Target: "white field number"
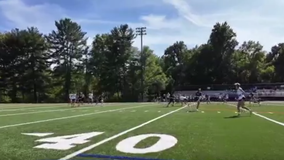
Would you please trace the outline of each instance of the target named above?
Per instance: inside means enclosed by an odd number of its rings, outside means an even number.
[[[62,136],[53,137],[49,138],[45,138],[37,140],[35,141],[38,142],[48,142],[43,144],[33,147],[36,148],[46,149],[63,150],[68,150],[74,147],[79,144],[83,144],[89,142],[88,138],[89,139],[99,135],[103,134],[103,132],[92,132],[88,133],[85,133],[72,135]]]
[[[175,146],[178,141],[176,138],[170,135],[162,134],[140,134],[142,135],[138,135],[131,137],[129,137],[121,141],[116,145],[116,149],[121,152],[125,153],[138,154],[143,154],[159,152],[169,149]],[[76,145],[84,144],[91,141],[89,140],[92,138],[98,136],[104,133],[105,132],[88,132],[90,133],[85,133],[70,135],[61,136],[38,139],[36,142],[46,142],[42,144],[34,147],[35,148],[45,149],[62,150],[68,150],[74,147],[76,147]],[[138,143],[152,137],[158,137],[159,139],[156,143],[151,146],[144,148],[139,148],[135,147]]]
[[[170,135],[160,134],[141,134],[143,135],[139,135],[131,137],[130,137],[121,141],[117,144],[116,149],[121,152],[127,153],[138,154],[145,154],[149,153],[160,152],[173,147],[178,142],[176,138]],[[159,137],[159,140],[153,145],[149,147],[145,148],[137,148],[135,147],[139,142],[151,137]]]

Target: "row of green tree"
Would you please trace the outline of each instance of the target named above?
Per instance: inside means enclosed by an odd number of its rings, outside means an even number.
[[[79,24],[69,19],[62,19],[55,22],[55,29],[47,35],[42,34],[37,28],[33,27],[22,30],[16,29],[0,34],[0,102],[66,102],[70,93],[82,92],[86,94],[93,92],[98,95],[104,93],[111,101],[138,101],[142,94],[149,98],[164,91],[172,91],[181,86],[207,84],[230,84],[237,81],[241,83],[267,83],[284,81],[284,43],[273,46],[270,52],[264,51],[261,43],[250,41],[239,44],[236,39],[236,34],[226,22],[214,25],[207,43],[189,49],[182,40],[166,48],[163,57],[158,57],[148,46],[144,46],[142,53],[132,45],[136,36],[134,30],[126,24],[115,27],[108,33],[96,35],[90,47],[86,44],[87,39],[86,32],[83,32]]]

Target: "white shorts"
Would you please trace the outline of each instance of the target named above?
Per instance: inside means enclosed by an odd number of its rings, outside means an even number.
[[[239,101],[246,99],[245,98],[245,96],[240,96],[236,99]]]

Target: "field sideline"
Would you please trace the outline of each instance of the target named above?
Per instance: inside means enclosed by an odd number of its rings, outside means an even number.
[[[234,101],[226,104],[221,103],[201,104],[200,112],[186,112],[190,109],[194,109],[195,105],[193,102],[190,107],[177,104],[173,107],[165,108],[165,104],[151,103],[110,103],[103,106],[87,104],[77,108],[72,108],[66,104],[0,104],[0,160],[16,160],[27,159],[31,160],[56,159],[64,160],[117,159],[134,159],[139,160],[152,159],[194,160],[278,160],[284,157],[284,139],[283,135],[284,131],[284,102],[265,102],[260,106],[253,104],[249,106],[255,111],[252,116],[244,112],[241,117],[236,118],[236,110]]]

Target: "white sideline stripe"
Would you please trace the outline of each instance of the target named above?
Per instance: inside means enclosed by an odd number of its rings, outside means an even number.
[[[17,111],[28,110],[38,109],[53,108],[58,108],[63,106],[52,106],[42,107],[36,106],[38,107],[26,107],[20,108],[8,109],[4,108],[6,109],[0,109],[0,112]]]
[[[85,109],[87,110],[88,109],[93,109],[90,107],[84,107],[80,108],[74,108],[64,109],[50,110],[37,111],[31,112],[18,113],[14,113],[10,114],[0,115],[0,117],[5,117],[9,116],[22,115],[31,114],[42,113],[53,112],[62,111],[66,111],[70,110],[73,111]]]
[[[270,118],[264,116],[255,112],[252,113],[257,116],[272,122],[282,126],[284,126],[284,123],[280,122]],[[231,104],[227,104],[227,105],[236,107],[236,105]]]
[[[146,122],[141,124],[137,126],[124,131],[119,133],[115,135],[105,139],[97,143],[91,145],[82,149],[72,153],[64,157],[59,159],[60,160],[68,160],[75,157],[80,154],[90,150],[101,145],[105,143],[121,136],[135,130],[147,125],[153,122],[165,117],[174,113],[187,107],[187,105],[175,110],[162,115]]]
[[[8,108],[10,107],[2,108],[0,106],[0,112],[14,111],[29,110],[37,110],[49,108],[58,108],[67,106],[71,106],[70,105],[69,103],[63,103],[59,104],[55,103],[56,104],[49,104],[50,105],[51,106],[46,106],[47,105],[49,105],[47,104],[42,104],[45,105],[45,106],[42,107],[41,106],[41,105],[37,105],[32,107],[30,106],[23,106],[15,108]],[[107,106],[118,105],[126,105],[122,103],[107,103]],[[86,104],[85,102],[84,107],[89,107],[96,106],[94,102],[94,104]],[[140,103],[143,104],[147,104],[147,103]],[[132,104],[125,104],[127,105],[131,105]],[[149,104],[151,103],[148,103],[148,105]],[[32,103],[31,105],[33,105]]]
[[[141,105],[133,107],[128,107],[117,109],[103,111],[97,112],[92,113],[82,114],[71,116],[57,118],[42,120],[29,122],[14,124],[10,125],[0,126],[0,129],[9,128],[14,127],[27,125],[41,123],[54,121],[68,119],[74,118],[87,116],[92,115],[103,113],[112,112],[123,110],[137,108],[148,106],[152,106],[150,105]]]

